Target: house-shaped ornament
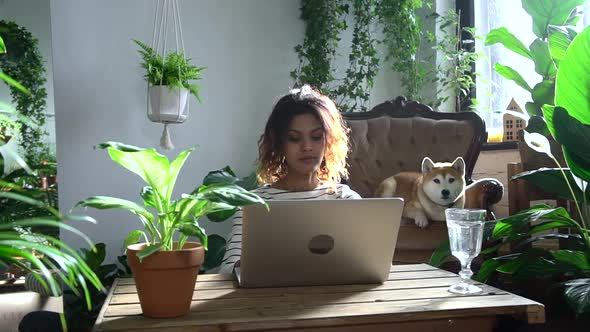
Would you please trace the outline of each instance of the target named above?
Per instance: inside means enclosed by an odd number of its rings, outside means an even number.
[[[507,111],[503,115],[503,123],[504,129],[503,140],[504,142],[517,141],[522,139],[523,135],[524,128],[526,127],[526,120],[525,115],[522,109],[514,99],[513,97],[507,107]]]

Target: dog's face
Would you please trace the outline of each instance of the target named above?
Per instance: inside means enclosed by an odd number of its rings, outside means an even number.
[[[444,206],[448,206],[454,203],[464,192],[466,184],[465,177],[465,162],[460,156],[452,163],[434,163],[430,158],[425,157],[422,164],[423,182],[423,190],[430,200],[439,205]]]

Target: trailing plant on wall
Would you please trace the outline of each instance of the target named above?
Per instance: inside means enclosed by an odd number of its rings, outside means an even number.
[[[377,14],[384,35],[383,42],[387,50],[387,59],[391,60],[393,71],[401,73],[401,83],[404,88],[406,96],[412,99],[419,99],[420,88],[427,78],[426,69],[420,65],[417,55],[420,47],[421,39],[421,25],[419,17],[416,14],[416,10],[422,7],[424,4],[422,0],[381,0],[378,5]]]
[[[6,74],[28,89],[29,93],[23,93],[15,86],[10,85],[10,93],[17,111],[22,115],[29,118],[33,123],[22,123],[20,130],[20,144],[23,150],[25,159],[30,163],[38,163],[42,161],[37,157],[42,154],[47,154],[48,148],[42,139],[48,134],[43,129],[46,119],[45,113],[47,92],[44,86],[46,81],[44,62],[38,47],[38,41],[29,31],[13,22],[2,21],[0,23],[0,32],[9,51],[0,58],[0,69]]]
[[[306,30],[303,44],[296,46],[295,50],[299,58],[299,66],[290,73],[298,87],[305,83],[313,85],[334,99],[341,111],[368,111],[368,101],[375,78],[381,65],[377,46],[382,43],[385,48],[385,60],[390,60],[393,71],[400,73],[403,93],[411,99],[427,102],[420,94],[426,86],[439,84],[442,88],[436,93],[440,96],[443,89],[450,89],[458,98],[458,106],[467,98],[470,90],[475,84],[471,66],[477,59],[478,54],[464,50],[464,43],[470,41],[461,39],[461,32],[465,31],[473,36],[475,31],[459,27],[458,14],[453,10],[442,16],[434,14],[427,16],[440,20],[442,37],[437,41],[433,32],[424,30],[416,10],[425,6],[431,8],[431,2],[419,0],[302,0],[301,17],[306,22]],[[344,70],[345,76],[340,76],[332,65],[338,56],[337,51],[342,34],[347,28],[347,18],[353,22],[351,51],[348,56],[348,67]],[[443,63],[437,67],[433,57],[423,59],[419,56],[420,46],[423,39],[434,43],[434,49],[443,57]],[[439,97],[428,103],[436,107],[443,103],[447,97]],[[375,29],[382,30],[382,39],[375,38],[371,31]]]

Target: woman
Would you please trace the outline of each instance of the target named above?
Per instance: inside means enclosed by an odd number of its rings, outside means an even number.
[[[340,179],[347,176],[346,161],[348,150],[348,131],[334,103],[327,97],[306,85],[299,89],[292,90],[277,102],[267,122],[264,133],[258,141],[259,152],[257,176],[263,186],[252,191],[266,200],[281,199],[360,199],[361,197],[346,185],[340,183]],[[221,267],[220,273],[230,273],[241,257],[242,212],[238,211],[234,220],[225,255]]]

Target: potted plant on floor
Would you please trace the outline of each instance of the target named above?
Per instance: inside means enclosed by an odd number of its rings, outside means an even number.
[[[190,311],[190,305],[199,268],[203,264],[204,252],[208,245],[208,239],[204,229],[199,224],[198,219],[207,214],[233,212],[237,207],[253,204],[266,204],[260,197],[235,184],[216,180],[213,176],[189,194],[183,194],[180,199],[173,200],[172,195],[177,176],[185,161],[194,148],[188,149],[180,153],[174,161],[169,162],[168,158],[160,154],[154,149],[146,149],[115,142],[108,142],[97,145],[101,148],[107,149],[111,159],[142,178],[147,184],[140,193],[144,206],[128,200],[103,196],[94,196],[81,201],[76,205],[102,209],[123,208],[138,216],[144,228],[130,232],[125,240],[129,264],[133,272],[143,313],[145,316],[157,318],[174,317],[184,315]],[[188,242],[188,237],[196,237],[200,242]],[[154,209],[155,213],[149,212],[149,208]],[[142,239],[144,243],[135,243]]]
[[[570,212],[561,207],[555,208],[544,204],[535,206],[511,216],[498,220],[489,236],[489,247],[481,252],[493,256],[482,263],[477,279],[484,282],[495,276],[500,276],[513,284],[523,285],[523,290],[539,283],[543,285],[526,296],[553,300],[542,291],[559,290],[577,318],[590,320],[590,204],[590,129],[590,67],[588,63],[590,56],[590,28],[587,28],[573,39],[562,59],[556,82],[555,105],[543,105],[543,112],[549,130],[564,153],[567,165],[558,162],[547,139],[542,134],[525,132],[524,141],[534,150],[545,154],[557,164],[558,168],[543,168],[519,174],[514,177],[532,182],[548,192],[553,193],[572,202]],[[449,248],[443,246],[434,253],[430,262],[437,266],[448,256]],[[559,249],[549,249],[535,245],[555,238],[560,241]],[[510,251],[505,253],[507,246]]]
[[[160,55],[155,49],[140,41],[133,40],[140,48],[138,52],[141,56],[143,61],[141,65],[145,72],[145,78],[148,83],[149,99],[151,110],[148,114],[150,121],[172,123],[181,123],[185,121],[188,116],[187,104],[189,93],[196,97],[199,102],[202,102],[199,93],[200,86],[189,82],[201,79],[201,71],[205,69],[204,67],[198,67],[190,63],[191,59],[185,57],[184,52],[172,52],[165,55]]]

